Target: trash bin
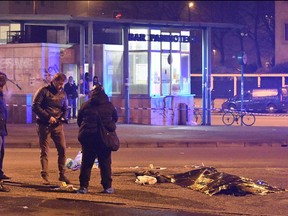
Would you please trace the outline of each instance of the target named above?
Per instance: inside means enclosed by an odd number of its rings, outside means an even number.
[[[179,110],[178,114],[179,112],[178,123],[180,125],[186,125],[188,120],[188,105],[184,103],[179,103],[179,109],[177,110]]]

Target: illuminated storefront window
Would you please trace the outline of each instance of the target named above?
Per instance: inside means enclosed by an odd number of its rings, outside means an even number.
[[[103,65],[104,71],[103,76],[103,80],[105,88],[105,92],[110,96],[120,94],[122,93],[122,88],[123,84],[122,81],[123,71],[122,67],[123,63],[123,50],[122,46],[114,45],[105,45],[104,48],[104,60],[105,64]]]
[[[129,68],[130,76],[129,78],[130,94],[157,96],[177,95],[190,94],[190,78],[189,74],[190,72],[189,68],[190,66],[189,62],[190,42],[189,31],[163,31],[155,29],[135,29],[130,29],[129,42]]]
[[[129,79],[130,83],[130,94],[148,94],[148,53],[146,52],[134,52],[129,54],[130,71],[130,75]]]

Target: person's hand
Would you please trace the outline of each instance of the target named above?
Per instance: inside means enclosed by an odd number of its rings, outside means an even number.
[[[57,119],[52,116],[51,116],[49,120],[49,123],[52,124],[56,124],[57,123]]]

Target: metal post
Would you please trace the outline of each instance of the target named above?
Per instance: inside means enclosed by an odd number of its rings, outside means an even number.
[[[93,69],[94,57],[93,40],[93,23],[91,20],[88,24],[88,60],[89,66],[88,70],[90,78],[93,79],[94,73]]]
[[[85,60],[85,27],[82,25],[80,25],[80,80],[82,79],[83,82],[82,89],[83,94],[85,94],[85,72],[84,68]]]
[[[129,67],[129,56],[128,37],[129,29],[128,27],[124,27],[124,31],[123,42],[124,46],[123,59],[123,67],[124,83],[124,88],[125,106],[125,123],[128,124],[130,123],[130,112],[129,99],[130,101],[129,94],[130,94],[129,89]]]
[[[202,125],[211,125],[211,28],[207,28],[202,31],[202,106],[203,110],[202,115]]]
[[[243,105],[244,95],[244,65],[241,65],[241,113],[244,109]],[[243,122],[241,118],[241,126],[243,126]]]
[[[243,111],[243,110],[244,106],[243,108],[244,93],[244,65],[241,65],[241,111]]]

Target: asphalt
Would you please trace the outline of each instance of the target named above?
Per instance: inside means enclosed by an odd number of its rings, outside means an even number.
[[[288,127],[280,126],[254,126],[250,127],[242,126],[224,126],[220,125],[208,126],[195,125],[191,126],[182,125],[168,126],[138,125],[132,124],[117,124],[117,131],[121,144],[121,148],[149,147],[154,148],[177,147],[197,147],[230,146],[279,146],[286,147],[288,143]],[[38,148],[38,139],[36,129],[36,124],[32,123],[33,124],[7,124],[8,134],[6,141],[6,148]],[[78,127],[76,123],[70,123],[64,126],[67,147],[72,148],[81,146],[80,145],[77,139]]]
[[[116,215],[175,216],[250,215],[287,215],[287,192],[267,195],[268,196],[252,196],[238,197],[223,195],[210,197],[205,194],[176,186],[172,184],[142,185],[135,184],[135,172],[139,170],[145,170],[151,163],[157,165],[155,170],[160,171],[157,166],[166,168],[162,172],[169,174],[189,171],[196,164],[211,165],[222,171],[255,179],[262,179],[276,186],[287,188],[287,126],[225,126],[221,125],[205,126],[198,125],[190,126],[179,125],[171,126],[161,126],[126,124],[117,124],[117,130],[121,143],[121,150],[113,154],[113,186],[117,192],[109,197],[100,193],[99,174],[97,169],[93,171],[89,194],[83,196],[78,194],[64,191],[56,192],[53,188],[42,185],[39,175],[39,159],[38,140],[35,124],[7,124],[8,134],[6,141],[5,164],[5,173],[12,177],[11,181],[4,182],[5,186],[12,190],[8,193],[0,193],[0,215],[17,216],[84,215]],[[80,145],[77,140],[78,126],[74,123],[70,123],[65,126],[67,148],[67,156],[74,158],[78,152]],[[57,172],[57,149],[51,149],[50,158],[50,176],[53,183],[59,187]],[[75,187],[79,188],[79,172],[67,170],[67,174]],[[227,146],[229,148],[214,148]],[[250,146],[255,148],[241,148]]]

